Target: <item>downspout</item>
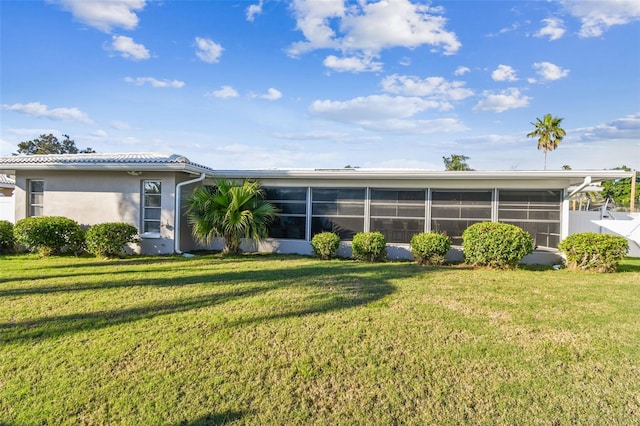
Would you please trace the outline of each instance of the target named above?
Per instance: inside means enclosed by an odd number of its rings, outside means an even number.
[[[197,178],[176,184],[175,212],[174,210],[174,251],[179,254],[183,253],[180,249],[180,233],[181,211],[181,192],[183,186],[202,181],[206,178],[206,174],[201,172],[201,175]]]
[[[574,195],[579,192],[586,187],[591,184],[591,180],[592,182],[591,176],[586,176],[582,184],[581,184],[569,194],[566,198],[567,199],[571,198]]]
[[[569,194],[565,196],[562,204],[561,223],[561,232],[560,239],[562,240],[566,238],[569,234],[569,199],[589,185],[591,184],[592,180],[591,176],[586,176],[583,182]]]

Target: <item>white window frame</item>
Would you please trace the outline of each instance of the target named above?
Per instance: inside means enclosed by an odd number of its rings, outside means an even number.
[[[149,239],[152,238],[161,238],[162,218],[162,179],[147,179],[141,181],[141,218],[140,237]],[[146,186],[147,182],[159,183],[160,193],[146,193]],[[147,195],[158,196],[160,199],[160,206],[146,206]],[[160,211],[160,215],[158,219],[146,219],[146,212],[151,209]],[[145,231],[146,227],[145,225],[151,222],[158,222],[158,231],[156,232]]]
[[[44,179],[29,179],[28,182],[27,207],[27,217],[35,217],[44,215]],[[42,191],[33,191],[33,183],[41,181],[42,187]],[[33,195],[42,195],[42,203],[33,203]],[[40,214],[34,214],[34,208],[40,208]]]

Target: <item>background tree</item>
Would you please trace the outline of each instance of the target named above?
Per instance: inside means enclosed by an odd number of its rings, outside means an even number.
[[[562,170],[572,170],[571,166],[569,165],[563,165],[562,168]]]
[[[442,156],[446,171],[470,171],[474,170],[465,162],[471,158],[463,155],[452,154],[450,157],[443,157]]]
[[[217,179],[215,187],[204,186],[195,190],[189,195],[187,217],[193,228],[193,234],[198,241],[208,244],[212,242],[215,237],[223,237],[225,241],[224,254],[240,254],[241,238],[251,239],[258,241],[268,236],[268,224],[275,218],[277,210],[274,206],[264,200],[264,193],[258,182],[247,180],[241,183],[224,179]]]
[[[612,199],[618,206],[629,207],[631,203],[631,178],[627,178],[623,179],[618,179],[602,182],[603,191],[601,193],[603,197]],[[618,170],[631,171],[633,170],[625,165],[615,168],[612,170]],[[636,206],[640,201],[640,194],[636,194]]]
[[[535,130],[527,134],[527,137],[538,138],[538,150],[544,150],[544,170],[546,170],[547,161],[547,151],[556,149],[566,134],[565,130],[560,127],[563,118],[554,117],[550,114],[546,114],[543,119],[537,118],[535,122],[530,123],[535,126]]]
[[[23,154],[27,155],[48,154],[67,154],[90,153],[95,153],[95,151],[90,147],[80,150],[75,146],[75,141],[71,140],[67,134],[63,135],[65,139],[60,141],[52,134],[42,134],[40,137],[33,140],[20,142],[18,145],[18,152],[13,155]]]

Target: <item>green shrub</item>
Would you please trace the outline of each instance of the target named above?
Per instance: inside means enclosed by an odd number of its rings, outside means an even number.
[[[30,251],[39,253],[44,256],[71,253],[78,255],[81,254],[84,248],[84,231],[76,221],[65,217],[55,216],[42,216],[38,217],[30,217],[18,221],[14,228],[14,234],[16,242],[20,244]]]
[[[568,236],[557,246],[566,256],[566,265],[568,269],[588,270],[598,272],[615,272],[619,261],[623,259],[628,251],[628,241],[623,237],[606,234],[588,233],[579,233]]]
[[[336,257],[340,242],[340,238],[337,234],[330,232],[322,232],[315,235],[312,239],[311,244],[313,249],[314,255],[326,260]]]
[[[4,254],[13,253],[15,249],[14,228],[13,224],[11,222],[4,220],[0,220],[0,254]]]
[[[386,250],[386,240],[383,234],[379,232],[359,232],[354,235],[352,242],[352,258],[359,260],[364,260],[372,262],[382,261],[385,260],[387,255]]]
[[[128,243],[132,243],[137,241],[138,230],[135,226],[125,223],[117,222],[112,223],[104,223],[91,226],[86,233],[86,245],[88,251],[98,257],[116,257],[122,254],[125,247]]]
[[[485,266],[501,269],[512,269],[516,267],[522,258],[533,251],[533,240],[530,234],[515,225],[493,222],[484,222],[471,225],[462,233],[465,262],[472,265]]]
[[[445,256],[451,247],[450,239],[445,235],[437,233],[421,233],[413,235],[410,242],[411,252],[416,261],[421,264],[434,265],[442,265],[445,261]]]

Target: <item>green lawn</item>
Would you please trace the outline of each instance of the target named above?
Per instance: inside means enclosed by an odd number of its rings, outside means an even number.
[[[304,257],[253,255],[232,258],[205,256],[188,259],[177,257],[144,257],[107,261],[86,258],[13,256],[0,256],[0,425],[63,424],[197,425],[214,424],[462,424],[640,424],[640,259],[627,260],[617,273],[608,275],[547,270],[496,271],[456,267],[428,268],[405,262],[372,264],[341,260],[326,262]]]

